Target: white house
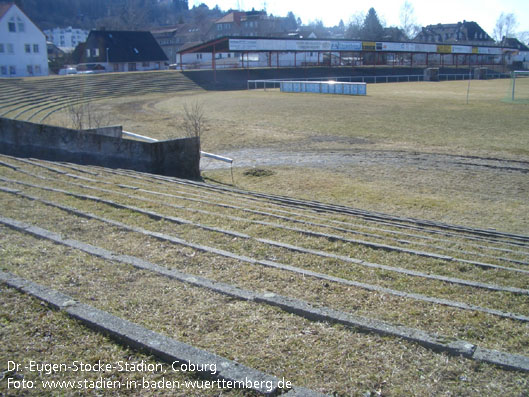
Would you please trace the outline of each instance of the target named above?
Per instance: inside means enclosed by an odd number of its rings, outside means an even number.
[[[45,36],[46,34],[48,40],[54,44],[62,50],[68,52],[73,51],[76,46],[81,42],[85,42],[90,32],[86,30],[73,28],[71,26],[66,28],[62,28],[58,27],[53,29],[44,30]]]
[[[13,3],[0,4],[0,78],[7,77],[48,76],[48,63],[46,37],[42,31]]]

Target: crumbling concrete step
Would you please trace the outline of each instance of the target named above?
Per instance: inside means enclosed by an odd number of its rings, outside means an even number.
[[[144,327],[88,305],[76,301],[71,297],[60,292],[44,286],[16,276],[7,272],[0,271],[0,281],[11,287],[45,302],[53,308],[64,312],[94,330],[107,334],[116,340],[133,348],[148,352],[168,363],[180,362],[201,370],[195,372],[203,378],[217,380],[218,384],[231,385],[226,388],[240,388],[253,390],[266,396],[275,396],[283,393],[285,381],[273,376],[210,352],[176,340],[150,330]],[[325,396],[308,389],[293,387],[290,391],[292,396],[300,395],[311,397]]]
[[[163,267],[133,256],[117,254],[102,248],[70,239],[64,239],[59,235],[48,230],[9,218],[0,217],[0,223],[18,231],[42,238],[76,249],[105,260],[127,264],[143,270],[157,273],[170,278],[241,300],[253,301],[274,306],[312,321],[337,323],[359,331],[400,338],[420,345],[432,350],[497,365],[507,369],[529,372],[529,357],[482,348],[466,341],[437,335],[413,328],[391,324],[383,321],[355,315],[325,307],[316,307],[307,302],[297,299],[283,296],[273,293],[262,293],[244,289],[225,283]]]
[[[189,242],[176,237],[151,231],[137,227],[133,227],[117,221],[112,220],[79,210],[72,207],[66,206],[36,197],[28,195],[18,190],[4,187],[0,187],[0,191],[17,195],[27,199],[37,201],[49,206],[60,209],[66,212],[83,218],[96,220],[116,226],[128,231],[139,233],[165,241],[195,249],[199,251],[215,254],[251,264],[255,264],[296,273],[303,276],[312,277],[336,283],[401,297],[452,307],[459,309],[475,311],[523,322],[529,322],[529,317],[524,315],[478,306],[456,301],[445,299],[432,297],[420,294],[400,291],[360,282],[350,280],[304,269],[289,265],[267,260],[259,260],[242,255],[235,254],[230,252]],[[19,182],[24,185],[31,185]]]
[[[273,245],[290,250],[339,260],[370,268],[378,269],[418,277],[455,284],[502,292],[508,292],[516,294],[529,295],[529,290],[521,288],[484,283],[452,277],[430,274],[398,267],[368,262],[362,260],[316,250],[308,249],[291,245],[264,239],[257,239],[255,240],[265,244]],[[61,189],[57,189],[11,180],[7,178],[0,177],[0,181],[19,184],[64,194],[81,199],[86,199],[110,205],[119,208],[126,208],[137,212],[142,213],[155,219],[162,219],[183,224],[182,220],[176,218],[155,213],[156,212],[143,210],[136,207],[127,206],[94,196],[83,195],[66,191]],[[269,261],[260,261],[252,260],[253,263],[257,263],[269,265]],[[514,269],[515,271],[523,273],[529,273],[527,270]],[[243,235],[235,232],[229,233],[243,238]],[[242,257],[238,255],[238,260]],[[215,231],[219,232],[218,227]],[[512,269],[503,267],[503,269]],[[223,250],[215,250],[219,252]]]

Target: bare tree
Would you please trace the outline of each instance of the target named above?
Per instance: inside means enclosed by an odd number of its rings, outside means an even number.
[[[183,104],[184,115],[182,123],[182,127],[188,137],[196,137],[200,138],[202,134],[206,127],[206,119],[204,109],[204,104],[198,101],[191,104]]]
[[[419,25],[417,23],[414,12],[414,7],[410,2],[406,0],[401,7],[400,12],[400,18],[401,28],[408,38],[408,39],[412,39],[419,33],[420,29]]]
[[[69,118],[71,128],[78,130],[90,129],[95,128],[99,128],[108,124],[109,117],[107,113],[103,112],[98,109],[89,101],[76,101],[68,106],[67,111]]]
[[[350,18],[349,23],[347,29],[345,33],[345,38],[359,39],[361,35],[361,32],[362,26],[366,16],[365,13],[360,12],[355,14]]]
[[[517,37],[523,44],[528,45],[529,45],[529,31],[521,31],[523,32],[518,32]]]
[[[518,24],[515,16],[513,13],[505,14],[502,12],[497,20],[494,30],[494,36],[495,40],[499,42],[505,37],[515,37],[515,30]]]
[[[318,38],[325,38],[330,36],[329,31],[324,25],[322,20],[321,19],[317,19],[315,20],[310,22],[307,26],[316,36]]]

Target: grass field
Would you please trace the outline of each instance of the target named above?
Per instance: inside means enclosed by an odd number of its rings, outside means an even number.
[[[321,153],[340,153],[385,151],[398,154],[441,154],[527,162],[529,158],[529,115],[526,104],[515,104],[502,102],[509,90],[510,80],[471,81],[467,105],[468,82],[462,81],[435,83],[402,83],[369,85],[367,97],[324,96],[307,94],[284,94],[276,90],[223,92],[190,91],[176,95],[164,96],[155,93],[144,97],[128,97],[97,102],[100,109],[111,109],[114,124],[122,124],[127,130],[161,139],[182,136],[181,124],[184,104],[198,102],[204,104],[208,125],[202,136],[202,150],[221,154],[232,154],[236,164],[241,150],[248,148],[265,148],[273,152],[302,152],[307,157],[317,158]],[[366,162],[351,165],[328,162],[307,166],[309,173],[287,163],[273,165],[274,175],[266,178],[248,178],[243,175],[247,168],[235,169],[235,183],[240,187],[346,204],[368,209],[484,227],[491,227],[521,232],[526,231],[529,225],[527,199],[529,192],[526,173],[500,172],[485,168],[461,169],[442,162],[409,165],[398,161],[384,164]],[[205,167],[203,175],[213,181],[232,184],[231,173],[227,170],[220,171]],[[48,121],[59,124],[65,123],[65,114],[56,114]],[[258,155],[254,165],[260,168]]]
[[[184,103],[204,103],[209,126],[202,136],[202,150],[235,157],[234,180],[229,169],[206,165],[203,174],[209,184],[266,193],[351,206],[368,212],[369,217],[287,204],[269,198],[99,168],[0,157],[0,187],[19,191],[0,190],[1,216],[21,221],[119,254],[130,255],[169,268],[254,291],[279,294],[323,307],[469,342],[487,349],[529,356],[529,322],[481,311],[430,302],[432,297],[529,317],[529,295],[504,291],[501,286],[529,290],[529,243],[505,237],[485,237],[467,232],[377,218],[370,211],[529,235],[529,120],[528,105],[503,103],[509,84],[508,80],[472,81],[467,105],[468,82],[369,84],[367,98],[290,94],[268,91],[150,93],[95,101],[97,108],[129,131],[162,139],[179,137]],[[0,225],[0,269],[56,289],[76,299],[163,334],[289,380],[295,384],[334,396],[526,395],[529,388],[528,372],[507,371],[497,366],[436,352],[401,338],[361,332],[354,328],[311,320],[259,302],[238,300],[121,263],[107,260]],[[76,322],[5,286],[1,286],[0,333],[0,363],[36,361],[69,362],[75,359],[113,361],[120,360],[158,362],[155,358],[115,344],[112,340],[88,330]],[[444,281],[429,276],[449,277],[501,287],[497,291]],[[186,389],[173,395],[255,395],[251,392],[227,390],[203,393]],[[189,244],[200,244],[252,259],[240,260],[195,249]],[[134,227],[188,241],[186,246],[137,232]],[[58,112],[50,116],[49,123],[66,124],[67,114]],[[110,373],[108,377],[130,379],[139,374]],[[52,379],[79,379],[74,374],[54,374]],[[386,292],[352,285],[346,281],[384,288]],[[288,269],[262,265],[271,262],[292,266]],[[316,161],[288,163],[289,157]],[[300,274],[300,269],[318,273],[318,277]],[[447,255],[455,259],[445,261],[432,255]],[[400,293],[418,294],[422,298],[402,297]],[[148,376],[149,380],[160,380],[160,372]],[[380,250],[369,242],[393,247]],[[0,392],[7,393],[5,381],[0,381]],[[76,208],[76,215],[57,206]],[[105,220],[122,222],[126,227],[118,227]],[[29,380],[41,379],[36,374],[25,374]],[[144,211],[162,214],[156,220]],[[3,368],[4,376],[17,376]],[[345,282],[329,281],[329,275]],[[416,255],[409,249],[429,253]]]
[[[205,150],[220,151],[232,148],[255,147],[293,143],[309,149],[342,149],[369,144],[369,147],[491,156],[526,159],[529,154],[529,139],[526,130],[529,117],[525,108],[502,102],[510,84],[508,80],[486,81],[472,81],[468,105],[466,104],[467,82],[420,83],[404,83],[369,85],[367,97],[322,96],[307,94],[288,94],[271,91],[202,92],[165,99],[145,99],[128,102],[113,101],[111,105],[123,118],[123,123],[128,129],[127,117],[137,118],[150,117],[144,126],[138,125],[140,132],[157,137],[179,136],[174,124],[181,117],[183,104],[194,100],[204,104],[211,128],[202,137]],[[319,137],[348,138],[351,142],[344,147],[344,139],[328,140],[322,143]]]

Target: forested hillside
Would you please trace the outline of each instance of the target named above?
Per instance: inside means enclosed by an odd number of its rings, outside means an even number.
[[[199,14],[214,17],[219,17],[223,14],[218,8],[210,9],[204,4],[189,10],[188,0],[173,0],[162,2],[155,0],[13,0],[41,29],[71,26],[88,29],[105,27],[109,29],[145,29],[156,26],[181,22],[193,19]],[[0,2],[7,2],[7,0],[0,0]]]

